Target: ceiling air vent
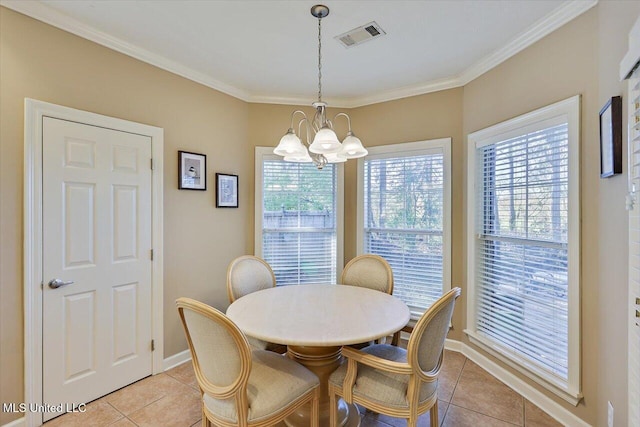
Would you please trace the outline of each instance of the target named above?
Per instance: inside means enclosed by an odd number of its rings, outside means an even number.
[[[371,22],[337,36],[335,38],[347,48],[355,46],[375,38],[379,38],[387,33],[375,22]]]

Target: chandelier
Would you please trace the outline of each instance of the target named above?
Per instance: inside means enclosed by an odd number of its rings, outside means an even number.
[[[335,115],[332,120],[328,119],[326,110],[327,104],[322,101],[322,55],[321,20],[329,14],[329,8],[323,5],[316,5],[311,8],[311,14],[318,19],[318,100],[312,104],[316,110],[313,117],[310,121],[302,110],[296,110],[291,115],[291,123],[287,132],[281,139],[278,145],[274,150],[274,154],[284,157],[284,161],[293,162],[313,162],[319,170],[329,163],[341,163],[347,160],[366,156],[368,152],[363,146],[359,138],[355,136],[351,129],[351,122],[349,116],[342,112]],[[348,133],[341,144],[333,128],[333,122],[339,117],[346,117],[348,125]],[[297,125],[297,133],[294,127],[294,118],[298,114],[302,116]]]

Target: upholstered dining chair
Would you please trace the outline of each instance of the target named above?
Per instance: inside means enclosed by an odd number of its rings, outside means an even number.
[[[256,291],[269,288],[276,286],[276,279],[272,269],[266,261],[258,257],[250,255],[244,255],[233,260],[229,265],[227,271],[227,292],[230,303],[243,296]],[[281,353],[287,350],[284,347],[274,343],[270,343],[251,337],[247,337],[249,342],[252,347],[258,349],[275,351]]]
[[[266,261],[258,257],[250,255],[244,255],[233,260],[229,265],[227,271],[227,291],[230,303],[243,296],[256,291],[269,288],[276,286],[276,279],[272,269]]]
[[[217,426],[264,427],[276,425],[304,405],[310,404],[312,427],[318,427],[319,405],[319,378],[303,366],[284,356],[268,351],[251,349],[245,336],[229,318],[219,311],[201,302],[187,298],[179,298],[176,302],[191,354],[195,375],[202,394],[202,418],[204,427]]]
[[[393,293],[394,282],[392,269],[388,263],[383,257],[373,254],[364,254],[355,257],[348,262],[344,268],[341,277],[340,283],[344,285],[364,287],[383,292],[389,294]],[[396,346],[399,341],[400,335],[400,330],[394,334],[392,341]],[[353,346],[357,348],[362,348],[370,343],[361,343]]]
[[[344,347],[342,353],[346,360],[329,378],[330,411],[330,427],[336,427],[337,396],[341,397],[348,403],[356,403],[370,410],[393,417],[406,418],[408,426],[413,427],[417,425],[418,416],[430,410],[430,426],[438,427],[437,385],[439,372],[442,366],[444,355],[444,345],[456,300],[460,293],[460,288],[455,288],[445,294],[430,307],[417,322],[410,336],[407,349],[385,344],[373,345],[361,350]]]
[[[372,254],[364,254],[355,257],[348,262],[343,270],[340,283],[346,285],[364,287],[376,290],[390,294],[393,292],[393,273],[391,268],[387,261],[380,256]]]

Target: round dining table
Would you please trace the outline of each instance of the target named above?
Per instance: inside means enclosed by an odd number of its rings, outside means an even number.
[[[248,294],[232,303],[227,310],[227,315],[245,334],[265,341],[287,345],[287,356],[307,367],[319,377],[321,393],[320,408],[320,426],[329,425],[328,377],[341,364],[341,346],[371,341],[388,336],[403,328],[410,320],[410,311],[402,301],[392,295],[362,287],[324,284],[303,285],[279,286]],[[359,426],[360,418],[356,407],[339,400],[338,405],[338,426]],[[287,418],[286,424],[294,427],[310,425],[308,407]]]

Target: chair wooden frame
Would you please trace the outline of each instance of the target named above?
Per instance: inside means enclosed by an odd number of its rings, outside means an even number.
[[[274,273],[270,265],[264,260],[258,257],[251,255],[244,255],[232,260],[227,269],[226,286],[227,284],[227,292],[230,303],[232,303],[237,299],[234,294],[233,290],[233,286],[231,282],[231,274],[234,267],[239,263],[246,260],[252,260],[257,261],[265,266],[265,268],[271,273],[273,287],[277,286],[276,285],[276,278]]]
[[[187,298],[178,298],[176,302],[189,347],[196,378],[202,395],[206,394],[216,399],[234,399],[237,412],[238,423],[231,423],[214,415],[202,402],[202,427],[211,427],[213,422],[214,426],[227,427],[265,427],[272,426],[282,421],[303,405],[310,404],[311,412],[312,427],[318,427],[319,413],[319,386],[315,387],[297,398],[279,412],[274,414],[270,417],[252,423],[248,421],[248,402],[247,387],[252,365],[251,349],[245,336],[233,322],[221,312],[201,302]],[[184,309],[191,310],[224,326],[229,332],[237,346],[240,356],[240,372],[236,379],[229,385],[221,386],[214,384],[203,374],[184,315]]]
[[[364,259],[372,259],[378,261],[385,268],[387,276],[387,282],[388,286],[385,292],[391,295],[393,292],[394,282],[392,269],[386,260],[382,257],[378,255],[372,254],[364,254],[355,257],[348,262],[345,266],[342,272],[341,277],[341,284],[345,284],[345,279],[347,275],[350,268],[355,264],[360,261]]]
[[[430,398],[421,404],[417,404],[422,383],[431,383],[437,380],[444,358],[444,348],[435,367],[427,373],[421,369],[418,359],[418,351],[421,337],[430,322],[440,310],[448,305],[460,295],[460,288],[453,288],[432,305],[429,309],[418,321],[414,327],[409,340],[407,351],[407,362],[403,363],[383,359],[356,349],[344,347],[341,354],[347,359],[347,371],[341,388],[329,382],[330,408],[330,427],[336,427],[337,396],[341,397],[349,404],[356,403],[375,412],[394,417],[407,419],[407,426],[415,427],[419,416],[430,410],[430,426],[435,427],[439,426],[437,392]],[[353,394],[353,390],[357,376],[359,363],[384,371],[397,374],[408,375],[407,401],[409,405],[406,409],[388,406]]]

